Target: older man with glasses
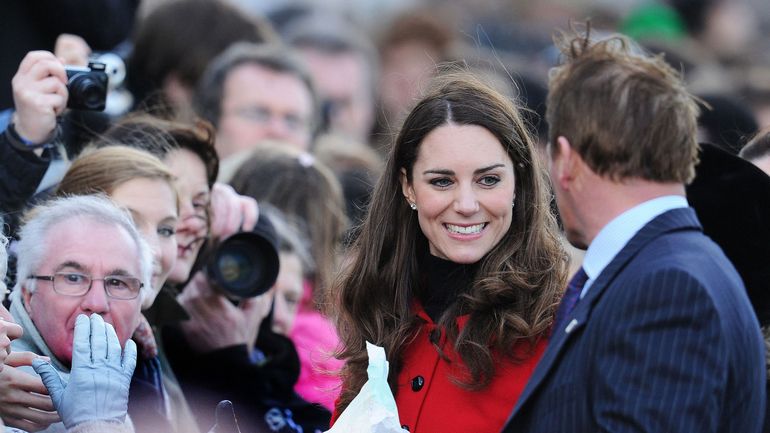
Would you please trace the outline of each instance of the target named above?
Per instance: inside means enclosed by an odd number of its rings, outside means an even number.
[[[97,314],[114,328],[120,346],[124,347],[139,323],[141,303],[146,290],[150,290],[150,281],[152,269],[150,252],[128,215],[105,198],[96,195],[58,199],[34,209],[20,233],[21,239],[17,245],[17,282],[11,297],[12,302],[10,310],[15,321],[25,329],[24,336],[12,343],[13,351],[29,351],[49,358],[65,384],[69,379],[72,363],[75,326],[78,316]],[[23,426],[48,432],[65,431],[61,423],[48,424],[34,419],[25,419],[24,413],[36,414],[35,405],[30,403],[31,408],[7,425],[17,422]],[[21,367],[31,373],[33,368]],[[122,377],[114,380],[129,380]]]

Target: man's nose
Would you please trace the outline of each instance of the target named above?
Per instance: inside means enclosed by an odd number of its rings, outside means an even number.
[[[110,311],[109,301],[104,284],[104,280],[93,280],[90,289],[83,297],[81,301],[81,307],[84,311],[102,314]]]

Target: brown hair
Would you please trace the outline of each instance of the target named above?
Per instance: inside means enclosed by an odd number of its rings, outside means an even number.
[[[128,181],[138,178],[160,180],[168,183],[176,196],[175,178],[166,165],[150,153],[124,146],[112,146],[103,148],[88,148],[79,157],[75,159],[57,188],[57,195],[82,195],[100,193],[111,195],[116,188]]]
[[[215,134],[213,126],[208,121],[200,120],[193,123],[158,118],[147,113],[137,112],[123,118],[91,144],[96,147],[104,147],[117,145],[130,147],[146,151],[164,161],[168,153],[178,149],[185,149],[197,155],[204,164],[209,188],[212,187],[217,178],[219,170],[219,159],[214,147],[214,140]]]
[[[336,269],[336,253],[343,233],[347,226],[341,187],[338,180],[329,168],[309,154],[282,144],[267,144],[257,146],[249,158],[242,164],[233,177],[230,183],[237,192],[271,204],[291,217],[301,218],[306,226],[306,235],[310,242],[311,254],[316,266],[314,279],[315,301],[322,302],[321,296],[322,290],[326,289]]]
[[[554,144],[559,136],[567,138],[572,146],[594,172],[614,180],[637,178],[660,182],[676,182],[687,183],[693,179],[698,152],[696,137],[698,108],[695,100],[686,90],[679,74],[666,63],[661,56],[650,57],[632,53],[631,43],[626,37],[618,35],[599,41],[590,40],[590,22],[582,34],[561,33],[555,40],[566,61],[550,71],[546,118],[549,125],[549,142]]]
[[[368,341],[384,347],[391,366],[389,381],[393,390],[397,389],[395,380],[402,365],[402,353],[418,330],[419,320],[412,308],[421,273],[417,259],[429,249],[427,239],[419,228],[417,216],[409,207],[402,193],[399,173],[404,169],[409,180],[423,139],[433,130],[447,123],[482,126],[497,138],[514,164],[516,189],[515,206],[510,227],[498,244],[481,260],[471,289],[456,300],[438,321],[467,369],[469,380],[459,384],[470,389],[480,389],[488,385],[495,373],[494,352],[518,361],[513,347],[521,340],[534,344],[548,333],[557,301],[566,281],[567,257],[559,241],[557,225],[548,205],[549,195],[545,174],[518,110],[510,101],[469,74],[453,73],[441,78],[409,114],[389,154],[385,170],[374,191],[370,209],[352,249],[352,259],[333,287],[333,297],[337,303],[337,327],[344,346],[337,355],[347,361],[342,371],[343,387],[337,410],[342,411],[359,391],[366,379],[367,357],[363,342]],[[456,324],[457,317],[468,314],[469,318],[463,330],[459,331]]]
[[[309,127],[310,131],[315,131],[320,123],[320,102],[311,77],[304,64],[293,48],[276,43],[259,44],[243,42],[239,42],[232,45],[226,50],[211,61],[201,77],[193,95],[193,103],[196,113],[217,127],[221,117],[225,83],[233,70],[244,65],[253,65],[279,74],[292,76],[301,81],[310,96],[313,105]]]
[[[277,36],[269,23],[263,18],[251,16],[227,2],[219,0],[173,0],[160,5],[147,16],[138,22],[133,40],[134,46],[127,63],[127,85],[139,103],[146,102],[149,106],[162,105],[168,102],[159,92],[172,73],[185,85],[193,90],[209,62],[233,43],[240,41],[259,43],[277,40]],[[148,97],[153,101],[147,102]]]

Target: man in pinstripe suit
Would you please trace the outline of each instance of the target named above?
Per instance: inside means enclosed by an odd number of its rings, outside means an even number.
[[[761,431],[765,401],[764,347],[755,315],[748,301],[742,281],[719,247],[703,234],[698,219],[686,201],[684,185],[692,179],[697,158],[696,127],[697,107],[676,73],[659,58],[632,55],[623,37],[591,43],[587,36],[564,36],[561,41],[566,61],[551,73],[547,105],[549,170],[568,241],[587,250],[583,266],[567,290],[558,311],[549,345],[505,427],[503,432],[696,432],[753,433]]]

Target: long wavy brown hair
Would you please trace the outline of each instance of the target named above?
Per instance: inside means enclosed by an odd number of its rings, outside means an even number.
[[[412,306],[422,272],[417,259],[428,250],[428,241],[420,229],[416,214],[409,207],[403,195],[399,178],[401,169],[405,169],[410,182],[420,144],[431,131],[447,123],[482,126],[492,133],[506,150],[514,165],[516,188],[515,204],[510,228],[497,245],[481,259],[471,288],[463,294],[443,313],[438,322],[467,370],[464,380],[453,378],[461,386],[471,389],[484,389],[494,376],[496,359],[502,356],[521,362],[514,352],[519,342],[533,346],[548,333],[559,297],[566,283],[568,258],[560,243],[556,221],[549,208],[550,190],[531,138],[514,104],[468,73],[454,72],[440,78],[407,117],[389,155],[385,170],[373,194],[370,210],[352,247],[352,257],[332,288],[332,297],[336,303],[336,322],[343,346],[336,355],[347,362],[342,371],[343,386],[337,410],[344,410],[366,381],[367,358],[365,340],[384,347],[390,364],[389,383],[395,394],[397,376],[402,366],[402,353],[418,332],[420,323]],[[456,319],[462,315],[468,315],[467,325],[459,331]]]

